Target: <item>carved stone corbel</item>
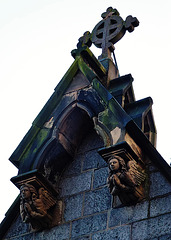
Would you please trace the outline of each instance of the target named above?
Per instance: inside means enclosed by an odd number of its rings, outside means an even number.
[[[111,194],[113,197],[117,195],[119,198],[122,204],[127,205],[131,205],[141,201],[146,197],[146,193],[145,188],[147,177],[143,163],[138,157],[132,149],[126,142],[123,142],[107,148],[99,149],[99,153],[104,159],[108,163],[109,169],[109,175],[107,179],[107,183]]]
[[[32,230],[37,231],[53,227],[53,226],[57,225],[61,222],[62,212],[62,206],[61,202],[57,199],[58,195],[57,191],[50,184],[37,170],[33,170],[33,171],[22,174],[12,178],[11,180],[20,190],[20,215],[23,222],[30,224]]]

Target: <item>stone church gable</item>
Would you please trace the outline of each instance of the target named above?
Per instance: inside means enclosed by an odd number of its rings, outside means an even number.
[[[139,23],[137,19],[129,15],[124,22],[116,9],[108,8],[106,12],[102,14],[103,21],[98,23],[92,32],[87,32],[80,38],[76,49],[71,52],[75,60],[57,86],[54,92],[34,121],[30,129],[9,159],[18,169],[18,175],[10,179],[20,190],[20,194],[7,213],[1,224],[0,238],[4,240],[25,240],[29,239],[40,240],[52,239],[67,240],[108,240],[112,239],[129,240],[165,240],[171,238],[171,225],[170,221],[171,215],[170,205],[171,201],[171,170],[169,166],[155,148],[156,140],[156,130],[152,110],[153,100],[149,97],[136,101],[132,84],[134,78],[130,75],[120,76],[115,62],[110,55],[114,52],[113,44],[120,40],[127,30],[131,33]],[[97,33],[101,30],[109,19],[109,28],[118,23],[117,27],[110,31],[111,42],[105,35],[102,43],[101,34]],[[92,43],[102,48],[102,55],[97,59],[89,48]]]
[[[97,152],[98,149],[103,146],[103,142],[93,130],[84,140],[79,149],[73,161],[66,169],[63,173],[60,182],[60,197],[63,202],[63,218],[61,224],[49,230],[45,230],[41,232],[31,233],[28,225],[23,223],[19,215],[9,229],[4,239],[45,239],[59,239],[64,240],[75,239],[79,240],[88,239],[106,239],[119,239],[126,240],[131,239],[135,240],[140,239],[170,239],[170,233],[171,229],[170,220],[171,215],[170,211],[171,193],[171,185],[159,170],[151,164],[149,167],[151,186],[149,190],[149,199],[133,206],[122,206],[118,198],[114,199],[114,205],[112,208],[112,200],[106,184],[106,179],[108,175],[108,169],[107,165]]]

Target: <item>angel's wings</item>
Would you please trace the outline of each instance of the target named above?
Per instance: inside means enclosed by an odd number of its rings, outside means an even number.
[[[146,176],[146,174],[144,170],[138,165],[136,161],[132,160],[130,161],[129,161],[127,165],[128,167],[128,171],[134,181],[137,186],[138,186],[145,180]]]
[[[55,200],[49,193],[49,192],[42,187],[39,189],[39,200],[40,198],[43,203],[46,210],[47,210],[51,207],[55,205],[56,201]]]

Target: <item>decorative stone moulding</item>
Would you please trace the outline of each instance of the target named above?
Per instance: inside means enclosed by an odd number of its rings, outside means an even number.
[[[35,170],[22,174],[12,178],[11,180],[20,190],[20,214],[22,221],[31,225],[32,230],[37,231],[44,229],[53,227],[53,226],[57,225],[61,222],[62,210],[62,206],[61,201],[57,200],[58,193],[51,185],[43,176],[43,175],[36,170]]]
[[[127,205],[132,205],[143,200],[146,196],[145,186],[146,186],[147,175],[145,171],[145,167],[142,161],[136,154],[128,143],[124,141],[115,145],[105,148],[100,149],[98,152],[108,164],[109,168],[109,175],[107,179],[109,190],[112,196],[118,196],[122,204]]]

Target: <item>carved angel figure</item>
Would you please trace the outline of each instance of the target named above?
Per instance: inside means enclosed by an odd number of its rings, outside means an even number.
[[[118,195],[119,198],[123,204],[128,205],[133,204],[143,199],[144,195],[144,192],[141,183],[145,180],[146,176],[146,175],[142,169],[137,163],[135,160],[131,160],[126,164],[124,160],[120,157],[116,155],[113,156],[108,159],[109,169],[109,176],[107,180],[108,185],[110,193],[114,196]]]
[[[49,194],[44,188],[40,188],[37,192],[34,186],[26,183],[27,184],[22,185],[20,189],[20,194],[21,198],[20,203],[20,213],[22,220],[26,223],[30,223],[33,229],[35,230],[39,230],[44,228],[48,228],[50,225],[52,218],[48,212],[48,209],[54,205],[55,203],[54,201]]]

